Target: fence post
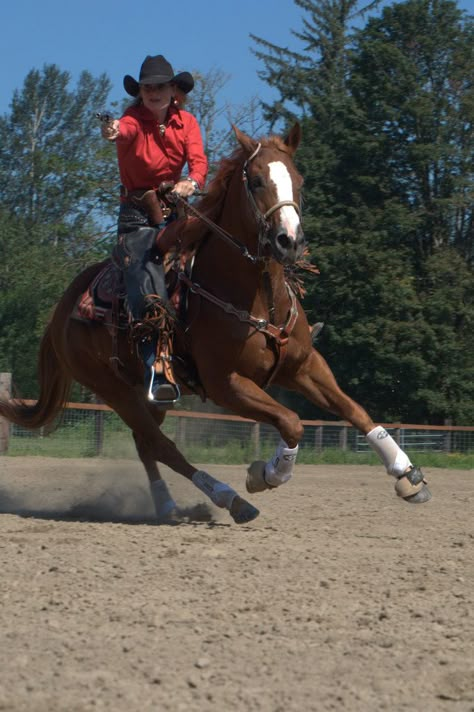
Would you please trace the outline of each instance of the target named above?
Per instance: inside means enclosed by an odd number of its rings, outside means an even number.
[[[322,449],[323,441],[323,426],[320,425],[315,427],[315,449],[317,453],[321,453]]]
[[[101,409],[97,409],[94,414],[94,452],[95,456],[99,456],[103,453],[104,433],[104,411]],[[99,397],[95,397],[95,402],[99,405],[103,403],[103,402]]]
[[[12,373],[0,373],[0,399],[4,400],[8,400],[11,398],[12,380]],[[0,416],[0,453],[6,453],[8,449],[10,430],[10,423],[4,418]]]
[[[176,417],[175,430],[175,441],[176,447],[180,450],[185,449],[186,439],[186,417],[180,416]]]
[[[348,430],[346,425],[341,430],[339,434],[339,445],[341,450],[346,451],[347,449],[347,438],[348,440],[347,434]]]
[[[452,452],[452,432],[453,431],[449,430],[445,432],[444,445],[444,451],[448,453]],[[452,426],[452,420],[453,419],[449,418],[444,420],[444,425],[448,426]]]
[[[260,423],[256,421],[252,427],[251,435],[251,439],[253,444],[253,455],[255,459],[259,459],[260,455]]]

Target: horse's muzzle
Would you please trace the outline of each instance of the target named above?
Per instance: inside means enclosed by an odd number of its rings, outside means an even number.
[[[292,265],[302,258],[305,246],[305,239],[304,234],[301,228],[298,229],[295,237],[291,237],[285,228],[280,227],[272,243],[273,257],[280,263],[284,265]]]

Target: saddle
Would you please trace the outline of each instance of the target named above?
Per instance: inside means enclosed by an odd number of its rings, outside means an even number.
[[[129,320],[128,312],[125,304],[126,294],[122,271],[111,262],[103,267],[77,301],[73,314],[74,318],[84,321],[96,321],[105,324],[109,329],[115,326],[127,328]]]
[[[186,314],[186,299],[187,287],[177,276],[172,260],[166,260],[165,265],[166,284],[169,297],[169,307],[160,310],[158,303],[151,318],[138,325],[139,332],[135,331],[136,327],[128,310],[126,290],[122,271],[111,261],[101,269],[78,299],[72,314],[73,318],[87,322],[99,322],[107,328],[112,337],[113,347],[112,364],[120,378],[128,380],[127,376],[120,368],[121,361],[118,357],[118,330],[127,330],[130,343],[138,338],[151,332],[156,324],[159,328],[159,340],[157,354],[167,377],[172,382],[176,381],[172,372],[176,371],[180,381],[205,401],[205,396],[195,365],[186,354],[175,355],[176,330],[181,330]]]

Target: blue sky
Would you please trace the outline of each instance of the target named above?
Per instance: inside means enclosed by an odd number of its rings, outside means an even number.
[[[114,84],[111,99],[121,100],[125,95],[122,88],[122,80],[125,73],[137,77],[142,60],[148,54],[164,54],[176,71],[199,69],[203,74],[217,67],[231,77],[219,96],[237,105],[243,105],[254,95],[267,99],[272,97],[270,88],[258,79],[257,72],[261,65],[251,52],[250,32],[277,45],[301,49],[290,30],[301,30],[304,13],[292,0],[168,0],[107,0],[7,0],[2,6],[2,33],[0,49],[2,80],[0,87],[0,114],[7,112],[14,90],[21,88],[26,75],[32,68],[39,69],[46,63],[56,63],[61,70],[70,72],[74,83],[82,70],[88,70],[95,76],[106,72]],[[474,14],[474,0],[461,0],[460,7]]]

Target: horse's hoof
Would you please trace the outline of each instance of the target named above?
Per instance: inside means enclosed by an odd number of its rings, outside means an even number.
[[[247,523],[255,519],[260,513],[258,509],[242,498],[236,495],[233,500],[229,511],[232,517],[237,524]]]
[[[254,461],[247,469],[246,488],[249,493],[254,493],[261,492],[268,489],[274,489],[266,483],[264,476],[266,464],[265,461]]]
[[[422,503],[431,499],[431,494],[427,486],[427,483],[420,468],[416,466],[412,466],[404,474],[397,479],[395,486],[396,494],[408,502],[415,503]]]
[[[426,484],[424,484],[421,490],[415,494],[407,496],[402,499],[410,503],[423,503],[428,501],[432,498],[432,494]]]
[[[179,517],[179,513],[177,505],[173,502],[169,507],[162,508],[160,512],[156,514],[156,520],[158,524],[167,524],[172,523],[177,521]]]

